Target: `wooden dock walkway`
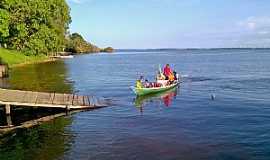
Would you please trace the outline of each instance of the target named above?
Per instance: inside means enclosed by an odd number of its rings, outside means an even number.
[[[28,91],[13,90],[5,89],[0,89],[0,105],[5,105],[6,110],[6,114],[10,114],[10,106],[15,106],[34,107],[65,108],[69,110],[72,109],[91,109],[103,107],[107,106],[107,104],[99,99],[93,96],[87,96],[71,94],[55,93],[36,92]]]

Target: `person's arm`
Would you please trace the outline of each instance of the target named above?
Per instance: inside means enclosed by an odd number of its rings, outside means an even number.
[[[164,66],[163,70],[163,74],[166,75],[166,68]]]

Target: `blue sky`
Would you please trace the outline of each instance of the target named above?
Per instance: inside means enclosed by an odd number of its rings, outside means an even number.
[[[203,48],[238,47],[270,47],[270,0],[67,0],[71,9],[72,23],[70,27],[70,32],[79,32],[89,41],[101,47],[110,46],[117,48]]]

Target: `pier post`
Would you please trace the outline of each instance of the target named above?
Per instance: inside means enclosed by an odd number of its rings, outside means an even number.
[[[70,111],[70,106],[68,105],[66,105],[66,111]]]
[[[69,116],[70,114],[70,106],[68,105],[66,105],[66,116]]]
[[[6,65],[0,64],[0,78],[3,78],[8,76],[8,66]],[[1,60],[0,58],[0,62],[1,64]]]
[[[10,115],[6,115],[6,122],[8,127],[14,126],[12,124],[12,120]]]
[[[5,111],[6,115],[10,115],[11,111],[11,107],[10,104],[6,104],[5,107]]]

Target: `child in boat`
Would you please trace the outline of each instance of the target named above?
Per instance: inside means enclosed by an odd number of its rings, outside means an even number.
[[[137,80],[136,83],[136,88],[143,88],[143,86],[140,80]]]
[[[136,88],[144,88],[145,84],[145,81],[148,81],[146,80],[144,80],[144,76],[139,76],[141,77],[137,80],[136,81]]]

